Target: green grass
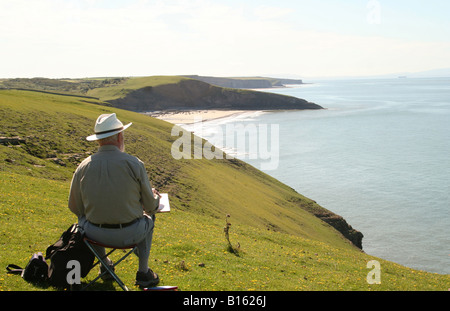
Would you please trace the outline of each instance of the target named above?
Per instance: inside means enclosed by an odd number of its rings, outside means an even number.
[[[167,84],[174,84],[178,83],[183,80],[189,80],[186,78],[175,76],[151,76],[149,77],[136,77],[125,79],[122,83],[113,85],[107,87],[95,88],[87,92],[87,95],[91,96],[96,97],[103,101],[113,100],[122,97],[126,96],[129,92],[143,88],[148,87],[154,87]]]
[[[231,223],[230,238],[232,245],[240,245],[238,255],[228,252],[224,235],[225,219],[213,218],[186,211],[177,210],[171,213],[157,216],[154,240],[150,262],[150,266],[161,276],[161,285],[177,285],[183,290],[365,290],[446,290],[448,286],[448,276],[427,273],[406,268],[390,262],[379,259],[382,268],[381,285],[369,285],[366,281],[368,270],[366,265],[373,257],[351,249],[336,248],[326,243],[306,239],[287,234],[272,232],[251,226],[237,225],[233,216],[228,219]],[[49,180],[8,173],[0,173],[2,191],[0,198],[1,221],[0,238],[1,265],[5,266],[10,263],[24,265],[35,251],[44,251],[50,243],[56,241],[60,234],[68,225],[77,220],[65,209],[68,186],[66,182]],[[24,281],[19,276],[2,273],[0,277],[0,290],[53,290],[32,285]],[[133,286],[137,259],[134,255],[116,269],[119,274],[131,289],[140,290]],[[107,284],[100,282],[92,289],[103,290],[120,290],[116,284]],[[94,269],[85,280],[92,280],[96,275],[98,270]],[[7,195],[14,192],[15,196]]]
[[[162,285],[177,285],[182,290],[440,290],[447,290],[450,286],[449,276],[418,271],[365,254],[350,244],[335,230],[311,214],[309,210],[323,208],[278,181],[240,161],[218,160],[174,160],[170,154],[171,144],[177,138],[170,135],[171,124],[135,113],[93,104],[84,98],[60,96],[27,91],[0,90],[0,136],[19,136],[27,140],[20,146],[0,146],[0,266],[12,263],[24,266],[35,251],[43,252],[76,220],[67,207],[67,199],[72,173],[80,160],[96,150],[95,144],[86,142],[84,138],[92,132],[94,121],[100,113],[115,112],[124,123],[134,122],[125,134],[127,152],[135,155],[145,161],[149,177],[162,192],[170,192],[172,212],[157,215],[150,265],[160,276]],[[8,275],[4,269],[0,274],[0,290],[55,290],[50,287],[38,287],[26,282],[16,275]],[[133,255],[117,268],[117,272],[131,289],[140,290],[133,286],[138,259]],[[368,271],[367,262],[373,258],[381,262],[381,284],[368,285],[366,278]],[[227,213],[231,224],[229,236],[236,253],[230,252],[224,233]],[[98,281],[93,290],[121,290],[117,285]],[[94,269],[84,281],[93,279],[99,270]],[[63,162],[54,162],[55,157]]]
[[[160,275],[163,285],[177,285],[184,290],[362,290],[446,290],[449,284],[448,276],[427,273],[406,268],[390,262],[379,259],[382,268],[381,285],[370,285],[365,281],[368,271],[366,264],[372,257],[352,249],[335,248],[329,244],[287,234],[268,231],[252,226],[236,225],[233,215],[229,220],[232,225],[230,231],[230,240],[233,245],[240,245],[238,255],[228,252],[223,230],[226,218],[213,218],[186,211],[175,210],[169,214],[162,214],[157,216],[155,233],[150,265]],[[65,208],[68,183],[1,172],[0,176],[2,192],[0,198],[1,222],[0,237],[1,265],[5,266],[10,263],[24,264],[35,251],[44,251],[50,243],[56,241],[59,236],[75,219]],[[7,275],[3,273],[0,276],[0,290],[39,290],[46,289],[29,284],[16,275]],[[119,274],[132,290],[140,290],[133,287],[137,258],[131,255],[128,260],[116,269]],[[104,290],[114,289],[119,290],[118,286],[105,284],[100,281],[93,289]],[[93,269],[86,280],[93,279],[99,270]]]

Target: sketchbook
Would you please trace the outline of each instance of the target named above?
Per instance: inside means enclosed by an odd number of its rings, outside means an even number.
[[[160,203],[157,212],[170,212],[170,205],[168,195],[167,193],[161,193],[160,196]]]

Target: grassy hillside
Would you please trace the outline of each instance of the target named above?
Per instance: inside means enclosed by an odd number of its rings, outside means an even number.
[[[116,112],[123,123],[134,122],[125,134],[127,152],[136,155],[145,162],[149,177],[161,192],[169,192],[171,199],[172,213],[157,216],[150,266],[160,275],[163,285],[177,285],[183,290],[448,290],[450,277],[417,271],[380,259],[382,270],[382,284],[372,286],[366,282],[367,262],[375,258],[360,251],[332,227],[312,214],[330,213],[317,204],[276,180],[240,161],[228,160],[176,160],[171,157],[170,148],[176,137],[170,135],[172,125],[145,115],[100,105],[91,99],[15,90],[0,90],[0,136],[25,139],[17,144],[0,145],[0,266],[15,263],[24,266],[35,251],[45,252],[47,246],[57,240],[62,232],[77,219],[67,210],[67,198],[72,174],[79,162],[98,148],[84,139],[92,132],[95,119],[101,113]],[[0,274],[0,290],[20,290],[53,289],[36,287],[3,270]],[[137,258],[133,256],[118,268],[118,272],[128,285],[134,284]],[[223,231],[227,221],[231,224],[229,235],[233,250],[231,252]],[[117,285],[99,282],[94,288],[104,290],[117,289]],[[95,268],[86,279],[92,279],[98,274]]]
[[[146,77],[132,78],[124,79],[122,83],[116,85],[112,84],[108,86],[95,88],[92,89],[87,92],[87,95],[96,97],[103,101],[108,101],[118,99],[123,97],[129,94],[130,92],[147,87],[156,87],[162,85],[172,84],[176,84],[183,80],[187,80],[189,79],[177,76],[152,76]]]
[[[190,110],[203,109],[254,110],[299,109],[323,109],[318,105],[295,97],[269,93],[215,86],[199,80],[178,76],[151,76],[147,77],[131,77],[76,79],[48,79],[44,78],[20,79],[10,79],[0,80],[0,88],[15,89],[39,90],[43,92],[51,92],[69,95],[82,95],[89,99],[98,99],[110,106],[128,110],[140,112],[144,111],[175,110],[186,109]],[[230,79],[234,81],[240,81],[237,79]],[[270,78],[266,82],[270,84]]]

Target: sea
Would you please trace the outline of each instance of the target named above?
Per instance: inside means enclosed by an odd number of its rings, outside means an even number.
[[[304,84],[271,89],[258,90],[302,98],[326,108],[319,110],[278,111],[251,111],[231,117],[182,126],[201,136],[235,157],[245,161],[288,185],[304,196],[314,200],[323,207],[343,217],[355,229],[363,233],[363,250],[368,254],[412,268],[440,274],[450,274],[450,78],[396,78],[392,79],[341,79],[308,81]],[[266,144],[264,154],[246,144],[237,144],[236,134],[226,130],[240,127],[248,130],[238,135],[252,141]],[[233,139],[227,139],[227,135],[235,135]],[[272,165],[267,165],[270,156]]]

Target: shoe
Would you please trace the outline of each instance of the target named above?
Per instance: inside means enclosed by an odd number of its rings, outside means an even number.
[[[149,268],[147,272],[146,273],[138,271],[136,275],[136,282],[135,284],[140,286],[143,287],[152,287],[156,286],[159,282],[159,276],[150,269]]]

